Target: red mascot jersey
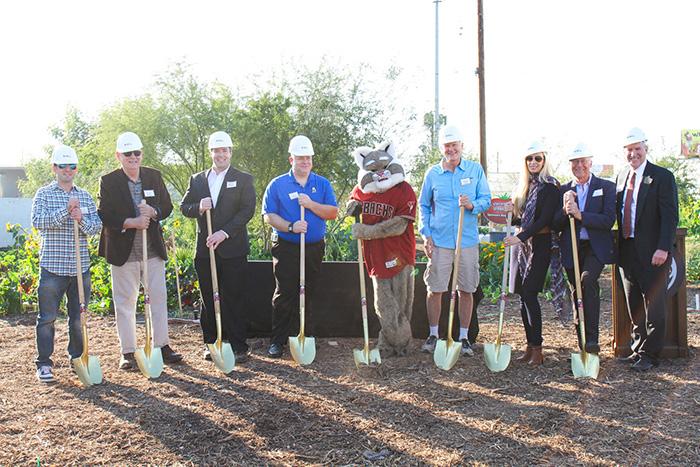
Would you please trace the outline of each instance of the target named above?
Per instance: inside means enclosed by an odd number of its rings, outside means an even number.
[[[361,223],[369,225],[373,225],[400,215],[409,221],[408,225],[403,233],[397,236],[370,240],[362,240],[365,263],[370,276],[374,276],[385,279],[393,277],[401,271],[405,265],[415,265],[416,247],[413,224],[415,220],[416,204],[416,196],[411,186],[407,182],[402,182],[383,193],[363,193],[357,185],[350,194],[352,198],[362,203],[362,212]]]

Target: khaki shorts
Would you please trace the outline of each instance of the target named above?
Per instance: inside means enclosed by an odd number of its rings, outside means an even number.
[[[424,274],[424,281],[429,292],[439,293],[448,291],[450,277],[452,273],[454,256],[455,250],[446,248],[434,247],[432,258],[430,258]],[[475,292],[479,282],[479,263],[478,259],[479,245],[461,249],[458,283],[458,290],[469,293]]]

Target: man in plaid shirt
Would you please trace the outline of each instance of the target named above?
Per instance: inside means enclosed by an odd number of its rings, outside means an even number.
[[[38,380],[45,383],[54,382],[51,356],[54,349],[54,325],[63,296],[67,295],[67,302],[69,337],[68,352],[70,359],[78,358],[83,352],[75,250],[72,224],[77,221],[79,226],[83,281],[85,289],[85,300],[89,303],[90,289],[89,256],[87,245],[87,236],[99,233],[102,225],[94,202],[89,193],[72,184],[77,171],[78,159],[75,151],[68,146],[58,145],[53,152],[52,161],[56,181],[39,189],[34,197],[31,214],[33,226],[40,231],[42,239],[40,254],[40,277],[38,291],[39,311],[36,327],[36,341],[38,356],[36,362]]]

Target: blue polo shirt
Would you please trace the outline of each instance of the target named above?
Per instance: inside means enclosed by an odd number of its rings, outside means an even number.
[[[426,174],[419,199],[420,217],[419,233],[425,237],[432,237],[434,244],[442,248],[454,249],[456,245],[459,215],[459,194],[466,194],[474,206],[471,211],[465,209],[461,246],[467,248],[479,244],[477,220],[479,214],[489,209],[491,202],[491,196],[489,186],[482,167],[477,163],[463,159],[453,172],[443,169],[441,162],[431,167]]]
[[[312,200],[321,204],[337,206],[336,199],[330,182],[325,178],[311,171],[305,187],[299,184],[290,169],[288,173],[278,176],[269,183],[265,191],[262,204],[262,214],[275,214],[293,223],[301,218],[301,210],[298,201],[298,194],[307,194]],[[326,222],[310,210],[305,209],[305,220],[308,224],[305,242],[314,243],[320,241],[324,238],[326,230]],[[283,231],[278,231],[279,238],[294,243],[300,243],[300,234]]]

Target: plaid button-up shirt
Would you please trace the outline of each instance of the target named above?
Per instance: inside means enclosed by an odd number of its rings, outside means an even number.
[[[83,272],[88,271],[90,264],[90,259],[87,246],[87,236],[99,233],[102,225],[94,201],[87,191],[74,186],[69,193],[65,191],[55,181],[50,184],[39,189],[34,197],[31,214],[32,224],[41,234],[40,266],[57,275],[68,276],[76,276],[76,266],[75,249],[73,233],[73,222],[66,208],[70,197],[78,198],[82,213],[82,219],[79,224],[82,266]]]

